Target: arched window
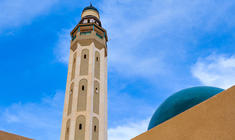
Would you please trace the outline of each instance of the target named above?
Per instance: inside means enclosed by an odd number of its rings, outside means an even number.
[[[95,59],[96,57],[95,62],[95,77],[98,79],[100,79],[100,54],[97,50],[95,53]]]
[[[99,102],[100,98],[99,100],[100,96],[99,93],[100,95],[99,91],[100,92],[99,82],[95,80],[94,83],[94,88],[93,103],[93,112],[97,114],[99,114],[99,106],[100,100]]]
[[[73,57],[72,70],[71,79],[72,81],[75,77],[76,67],[76,53],[74,53]]]
[[[82,50],[82,52],[81,57],[82,55],[81,60],[80,71],[80,75],[88,75],[88,71],[89,61],[89,50],[87,49],[86,49]]]
[[[67,115],[70,115],[72,111],[72,105],[73,97],[73,93],[74,83],[72,83],[70,87],[69,94],[68,107]]]
[[[86,110],[87,98],[87,80],[85,79],[83,79],[79,81],[79,89],[78,94],[77,107],[77,111],[84,111]]]
[[[75,133],[75,140],[85,140],[85,126],[86,128],[85,123],[85,116],[81,115],[79,116],[78,116],[76,120]]]
[[[67,120],[65,134],[65,140],[69,140],[70,126],[70,120],[71,119]]]
[[[100,140],[98,139],[99,137],[99,120],[95,117],[93,117],[92,124],[94,129],[92,131],[92,140]]]

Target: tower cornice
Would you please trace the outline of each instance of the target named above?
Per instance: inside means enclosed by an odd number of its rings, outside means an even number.
[[[74,37],[78,32],[84,32],[95,31],[99,34],[104,37],[106,42],[108,41],[107,31],[103,28],[99,26],[94,23],[88,23],[86,24],[77,24],[75,28],[71,31],[70,35],[72,36],[70,37]]]

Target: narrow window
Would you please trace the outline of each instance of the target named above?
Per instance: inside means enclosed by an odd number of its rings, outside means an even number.
[[[94,127],[94,132],[96,132],[96,124]]]
[[[84,19],[83,23],[87,23],[89,21],[86,19]]]
[[[96,57],[96,61],[98,62],[99,61],[99,57]]]
[[[79,130],[83,129],[82,128],[82,124],[79,124]]]
[[[95,92],[98,94],[98,89],[97,87]]]
[[[94,19],[90,19],[90,22],[93,23],[96,21]]]
[[[86,54],[84,54],[84,59],[86,59]]]
[[[84,85],[82,85],[82,91],[86,90],[85,89]]]

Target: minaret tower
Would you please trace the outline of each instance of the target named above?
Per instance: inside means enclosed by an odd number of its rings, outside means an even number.
[[[108,40],[106,30],[102,26],[100,19],[99,12],[96,8],[91,5],[84,9],[81,16],[81,20],[71,32],[71,42],[69,62],[64,106],[62,126],[61,133],[61,140],[107,140],[107,44],[106,44]]]

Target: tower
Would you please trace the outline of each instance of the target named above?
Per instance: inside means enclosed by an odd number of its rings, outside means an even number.
[[[100,20],[99,11],[91,5],[83,9],[80,21],[72,31],[71,34],[71,42],[69,62],[65,97],[64,106],[62,126],[61,133],[61,140],[107,140],[107,46],[106,42],[108,41],[106,30],[102,26]]]

